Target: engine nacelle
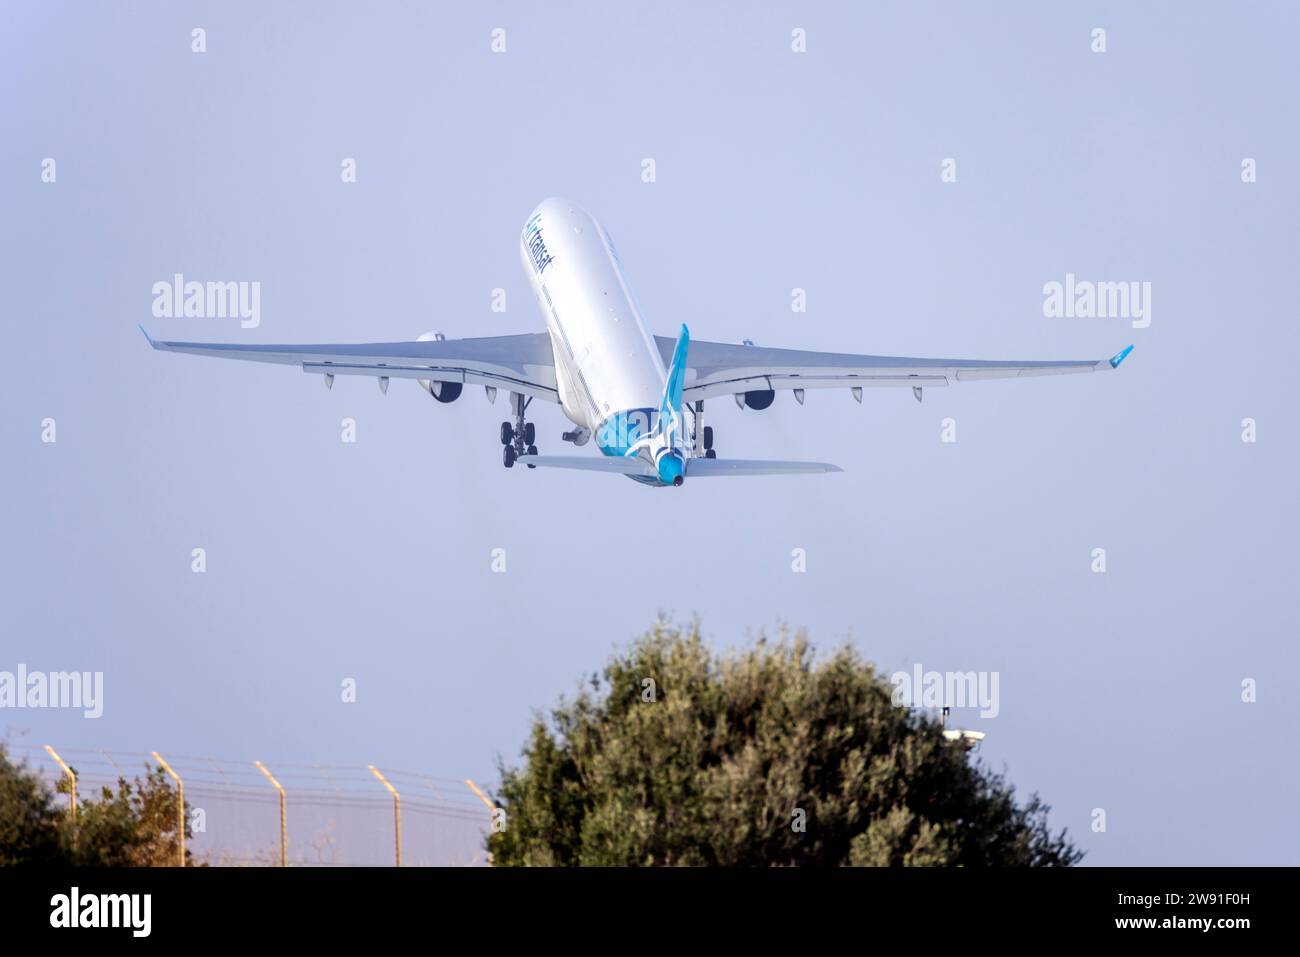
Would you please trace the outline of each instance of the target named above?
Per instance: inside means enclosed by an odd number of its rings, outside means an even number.
[[[463,383],[455,382],[444,382],[421,379],[418,382],[421,387],[440,403],[450,403],[459,398],[463,390]],[[443,333],[432,331],[421,335],[415,340],[421,342],[430,341],[445,341],[446,337]]]
[[[749,408],[757,411],[766,409],[772,405],[775,395],[775,390],[756,390],[735,394],[735,399],[740,409]]]
[[[463,390],[463,383],[420,380],[420,384],[440,403],[451,403],[460,397]]]

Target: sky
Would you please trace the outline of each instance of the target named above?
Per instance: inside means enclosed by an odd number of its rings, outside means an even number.
[[[956,710],[953,722],[988,733],[975,759],[1045,800],[1093,865],[1300,864],[1295,818],[1297,629],[1295,360],[1300,62],[1292,49],[1300,15],[1286,4],[762,4],[280,3],[21,3],[6,4],[0,36],[0,270],[7,308],[0,428],[0,669],[103,671],[103,716],[63,708],[0,711],[0,729],[28,744],[396,767],[495,783],[498,758],[516,763],[530,723],[663,615],[699,625],[719,652],[795,627],[826,653],[848,642],[881,669],[997,673],[998,715]],[[707,408],[720,456],[834,461],[843,474],[721,480],[653,490],[610,475],[501,468],[497,430],[508,409],[475,388],[441,406],[410,382],[340,378],[331,390],[293,368],[153,353],[141,336],[248,343],[381,341],[542,331],[516,246],[527,213],[550,194],[582,204],[609,229],[652,331],[718,341],[875,354],[1010,359],[1101,358],[1137,346],[1118,374],[953,384],[914,401],[908,390],[809,392],[802,408],[785,392],[761,414],[715,399]],[[260,320],[153,318],[153,285],[179,272],[189,279],[260,283]],[[1067,280],[1150,283],[1149,320],[1045,316],[1044,285]],[[534,404],[540,451],[562,454],[563,413]]]

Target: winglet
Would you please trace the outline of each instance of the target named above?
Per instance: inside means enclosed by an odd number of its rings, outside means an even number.
[[[1131,343],[1108,361],[1112,369],[1117,369],[1124,360],[1132,351],[1134,347]]]
[[[151,347],[156,349],[157,347],[156,343],[149,335],[142,324],[139,324],[138,327]]]

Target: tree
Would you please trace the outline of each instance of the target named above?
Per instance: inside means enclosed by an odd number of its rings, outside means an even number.
[[[61,862],[65,851],[61,811],[55,807],[53,794],[43,781],[22,764],[14,764],[8,759],[6,746],[0,741],[0,866],[12,866],[22,864],[51,864]]]
[[[921,712],[892,705],[892,686],[848,647],[819,662],[804,635],[766,642],[742,653],[715,658],[703,644],[697,626],[678,630],[662,622],[607,664],[571,702],[562,698],[549,721],[536,717],[518,769],[501,766],[504,827],[489,834],[488,847],[495,865],[966,865],[1069,866],[1082,857],[1062,832],[1054,837],[1047,825],[1048,808],[1036,795],[1020,806],[1003,777],[983,769],[960,744],[945,740],[937,723]]]
[[[98,800],[87,801],[79,807],[75,843],[74,863],[85,866],[174,866],[180,853],[178,846],[177,793],[162,768],[146,765],[146,774],[131,781],[119,777],[116,791],[103,786]],[[192,838],[189,801],[185,804],[185,838]],[[195,863],[187,852],[186,863],[191,866]]]
[[[116,788],[102,787],[99,797],[79,801],[76,826],[45,782],[22,762],[13,763],[0,743],[0,866],[31,864],[60,864],[76,866],[170,866],[177,861],[177,795],[161,768],[146,766],[145,775],[130,782],[120,777]],[[191,837],[188,802],[186,806],[186,838]],[[60,780],[57,792],[66,793],[66,781]]]

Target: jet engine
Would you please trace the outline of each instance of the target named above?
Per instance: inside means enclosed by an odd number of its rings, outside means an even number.
[[[775,390],[756,390],[735,394],[735,399],[740,409],[748,408],[756,410],[763,410],[772,405],[775,395]]]
[[[417,380],[420,386],[434,398],[441,403],[450,403],[459,398],[463,390],[463,383],[455,382],[444,382],[421,379]],[[426,332],[418,337],[416,341],[445,341],[445,335],[439,332]]]

